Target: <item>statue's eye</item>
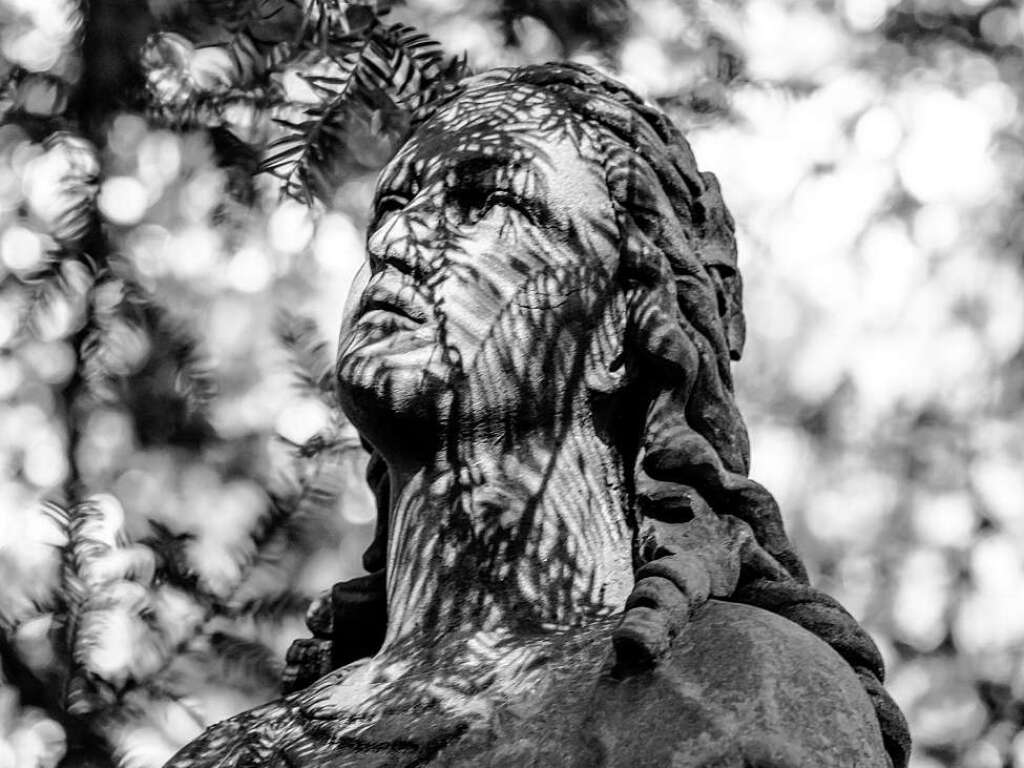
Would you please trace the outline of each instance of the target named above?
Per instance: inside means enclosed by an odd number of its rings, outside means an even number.
[[[451,189],[447,196],[448,204],[459,221],[470,224],[475,224],[495,206],[507,206],[520,209],[518,197],[511,190],[499,188],[483,188],[471,185],[461,185]]]
[[[495,189],[489,194],[485,203],[487,207],[498,205],[504,205],[516,207],[519,199],[512,191],[505,189]]]
[[[486,213],[487,197],[487,191],[474,184],[468,184],[464,182],[451,185],[446,196],[446,202],[451,216],[461,222],[474,224]]]

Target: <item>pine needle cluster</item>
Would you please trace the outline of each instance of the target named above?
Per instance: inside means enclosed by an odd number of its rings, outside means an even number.
[[[384,21],[391,2],[339,2],[335,0],[194,0],[169,19],[165,30],[150,37],[144,56],[151,108],[156,119],[180,127],[215,127],[232,133],[244,145],[259,147],[263,155],[258,169],[281,179],[283,193],[307,204],[328,198],[339,182],[339,171],[360,157],[352,137],[364,134],[384,140],[397,138],[406,130],[409,114],[434,97],[462,73],[463,61],[445,58],[438,44],[427,35],[405,24]]]

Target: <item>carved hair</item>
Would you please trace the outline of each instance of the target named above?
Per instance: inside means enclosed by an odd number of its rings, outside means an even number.
[[[833,647],[855,670],[875,707],[889,759],[898,768],[907,764],[910,741],[905,719],[881,685],[885,675],[881,656],[870,637],[836,600],[808,585],[806,571],[785,532],[775,499],[747,475],[749,459],[747,433],[733,396],[730,360],[740,358],[744,331],[733,224],[713,175],[699,172],[689,145],[664,113],[646,104],[624,86],[583,65],[548,65],[493,71],[470,79],[418,119],[428,119],[438,108],[469,89],[500,84],[531,86],[557,96],[570,114],[601,130],[607,186],[616,212],[620,243],[619,279],[626,288],[628,313],[623,344],[634,393],[639,388],[647,405],[636,447],[635,508],[629,512],[637,526],[637,585],[616,638],[618,648],[659,642],[656,634],[710,595],[763,608],[795,622]],[[369,571],[382,568],[387,504],[386,474],[379,456],[372,456],[368,474],[381,514],[377,539],[363,560]]]

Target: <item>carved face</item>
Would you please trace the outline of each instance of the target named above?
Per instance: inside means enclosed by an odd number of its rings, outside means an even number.
[[[351,420],[385,454],[410,450],[418,435],[437,435],[455,417],[462,427],[485,422],[544,427],[556,421],[574,382],[582,378],[585,354],[605,313],[619,251],[613,211],[599,157],[599,136],[542,90],[529,86],[471,89],[424,124],[380,176],[368,245],[370,274],[361,293],[350,301],[341,340],[338,373],[342,402]]]

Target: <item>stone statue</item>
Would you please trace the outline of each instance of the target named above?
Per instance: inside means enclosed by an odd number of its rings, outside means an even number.
[[[317,638],[296,644],[291,655],[291,695],[213,726],[172,760],[170,766],[467,766],[761,768],[905,766],[910,746],[904,719],[881,686],[882,662],[871,639],[835,601],[809,586],[771,495],[747,477],[748,438],[733,399],[730,360],[739,358],[744,332],[733,226],[713,175],[699,172],[687,144],[664,115],[594,69],[568,64],[495,71],[465,80],[425,115],[380,178],[368,242],[369,274],[349,307],[340,342],[337,375],[344,410],[372,448],[369,475],[381,507],[377,540],[364,560],[371,575],[339,586],[309,617]]]

